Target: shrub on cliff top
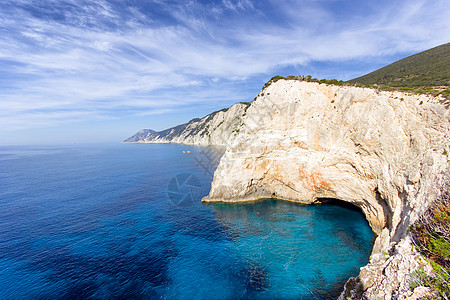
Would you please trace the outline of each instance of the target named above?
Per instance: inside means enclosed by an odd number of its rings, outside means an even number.
[[[417,247],[420,251],[432,260],[446,268],[450,268],[450,192],[446,191],[443,195],[431,203],[430,207],[427,210],[419,219],[413,227],[412,231],[414,234]]]
[[[311,82],[323,83],[327,84],[340,85],[344,85],[347,83],[343,81],[335,79],[327,80],[329,79],[322,79],[320,80],[316,78],[314,78],[310,75],[306,75],[306,76],[302,75],[296,76],[290,75],[285,77],[278,75],[271,77],[271,79],[267,82],[266,82],[262,89],[263,90],[275,82],[282,79],[287,80],[293,80]]]

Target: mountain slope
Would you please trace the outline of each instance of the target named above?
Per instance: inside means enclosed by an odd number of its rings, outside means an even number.
[[[156,131],[149,129],[142,129],[132,136],[124,141],[125,142],[138,142],[141,140],[146,138],[151,135],[156,133]]]
[[[352,83],[387,85],[393,87],[419,87],[442,86],[450,86],[450,42],[405,58],[368,74],[348,81]]]
[[[187,123],[183,124],[161,131],[157,132],[147,129],[143,129],[123,142],[154,143],[178,143],[202,145],[227,145],[238,133],[243,122],[242,119],[250,103],[238,103],[228,108],[214,112],[202,118],[197,118],[193,119]]]

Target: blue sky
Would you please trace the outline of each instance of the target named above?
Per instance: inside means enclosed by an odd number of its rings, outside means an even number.
[[[238,0],[197,1],[129,0],[1,0],[0,5],[0,144],[31,144],[121,141],[142,128],[161,130],[207,114],[240,101],[251,101],[266,81],[275,75],[289,75],[310,74],[319,78],[334,78],[346,80],[362,75],[404,57],[450,41],[450,0],[377,0],[270,0],[260,1]]]

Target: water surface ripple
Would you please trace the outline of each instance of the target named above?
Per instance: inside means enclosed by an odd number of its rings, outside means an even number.
[[[350,207],[335,205],[306,206],[270,199],[253,203],[239,204],[201,204],[201,197],[208,193],[215,165],[207,162],[202,166],[198,163],[205,148],[166,144],[81,145],[33,147],[29,146],[0,147],[0,299],[107,299],[116,298],[139,299],[336,299],[348,277],[359,274],[359,268],[367,263],[371,248],[373,235],[361,212]]]

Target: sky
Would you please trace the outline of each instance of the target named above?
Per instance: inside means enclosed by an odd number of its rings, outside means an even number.
[[[266,0],[259,1],[241,0],[170,0],[0,0],[0,145],[29,144],[53,144],[107,142],[120,142],[142,128],[161,130],[180,124],[241,101],[252,101],[265,82],[275,75],[312,75],[319,78],[348,80],[365,74],[404,57],[450,41],[450,0]]]

